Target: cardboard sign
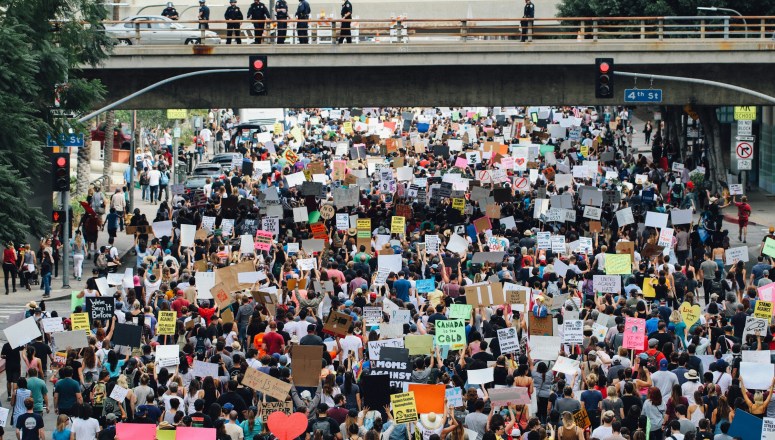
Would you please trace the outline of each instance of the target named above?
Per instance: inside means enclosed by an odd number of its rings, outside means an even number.
[[[581,409],[573,413],[574,420],[577,426],[582,429],[585,429],[591,426],[591,423],[589,417],[585,408],[581,408]]]
[[[529,335],[548,336],[553,336],[553,316],[547,316],[542,318],[536,317],[531,314],[529,317]]]
[[[293,345],[291,348],[291,357],[293,361],[293,377],[295,385],[300,386],[316,387],[320,381],[321,362],[323,347],[319,346],[311,346]]]
[[[219,283],[212,288],[210,292],[217,305],[220,310],[222,310],[226,308],[234,302],[234,298],[226,289],[224,283]]]
[[[392,407],[393,417],[396,423],[410,423],[418,420],[418,414],[415,402],[415,397],[413,392],[408,392],[406,393],[394,394],[390,396],[390,399]]]
[[[323,329],[324,333],[342,337],[346,336],[348,329],[352,324],[353,318],[349,315],[340,312],[332,311],[329,315],[324,325]]]
[[[434,335],[406,335],[404,341],[404,347],[409,350],[409,356],[422,355],[427,355],[432,353],[434,340]]]
[[[242,384],[256,391],[261,392],[278,400],[284,400],[289,394],[289,392],[292,384],[284,382],[269,375],[261,372],[253,368],[248,367],[242,380]]]
[[[57,333],[54,336],[55,345],[57,349],[62,350],[69,348],[74,349],[84,348],[88,346],[88,333],[81,330],[76,330]]]
[[[503,285],[499,282],[493,283],[482,283],[466,286],[466,303],[475,306],[481,306],[502,305],[507,303],[506,296],[503,290]]]
[[[174,335],[176,332],[176,321],[177,315],[175,311],[159,311],[158,323],[157,328],[157,333],[160,335]]]
[[[293,411],[293,402],[289,400],[287,401],[265,402],[259,402],[257,409],[258,409],[256,416],[258,418],[263,422],[261,423],[266,423],[269,415],[276,412],[284,413],[287,417],[291,415]]]

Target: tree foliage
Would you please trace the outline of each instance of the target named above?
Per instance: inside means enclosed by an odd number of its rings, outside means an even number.
[[[696,10],[698,6],[712,6],[735,9],[744,15],[754,16],[765,15],[775,15],[775,3],[771,0],[751,0],[744,2],[729,0],[563,0],[558,6],[558,16],[563,17],[627,17],[650,16],[693,16],[706,14]],[[729,13],[721,12],[716,15]]]
[[[52,118],[50,111],[56,95],[57,85],[66,84],[60,91],[61,108],[66,112],[82,113],[88,110],[104,96],[104,87],[97,81],[87,80],[78,76],[80,65],[96,65],[107,56],[111,48],[110,37],[100,30],[107,11],[100,3],[90,0],[0,0],[0,78],[0,108],[4,109],[0,122],[0,207],[0,238],[3,242],[21,239],[30,234],[39,235],[47,231],[48,221],[41,211],[27,205],[40,181],[48,182],[48,156],[44,146],[47,134],[68,132],[72,122],[61,118]]]

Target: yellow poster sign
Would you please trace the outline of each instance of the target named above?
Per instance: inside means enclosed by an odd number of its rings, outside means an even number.
[[[391,226],[391,233],[401,234],[405,233],[406,224],[405,223],[405,217],[401,216],[393,216]]]
[[[363,230],[370,231],[371,229],[371,219],[367,218],[365,219],[357,219],[356,223],[357,229],[358,230]]]
[[[284,130],[283,125],[282,123],[278,122],[276,122],[273,126],[273,132],[275,135],[279,135],[283,133]]]
[[[292,130],[291,129],[291,134],[295,141],[300,143],[304,141],[305,139],[302,131],[298,126],[294,126]]]
[[[624,274],[628,275],[632,273],[631,255],[627,254],[605,254],[605,271],[607,275],[620,275]]]
[[[349,122],[344,122],[342,128],[344,133],[349,134],[353,134],[353,127],[352,122],[348,121]]]
[[[452,208],[455,209],[460,210],[458,211],[462,212],[465,210],[465,206],[466,202],[464,198],[453,198],[452,201]]]
[[[769,320],[772,318],[773,302],[768,301],[758,300],[755,307],[754,314],[755,318],[761,318]]]
[[[90,331],[91,329],[89,322],[89,317],[88,313],[75,313],[71,315],[71,322],[72,330],[83,330]]]
[[[390,396],[393,414],[393,417],[396,423],[408,423],[418,421],[418,415],[417,413],[414,392],[410,391],[405,393],[393,394]]]
[[[157,331],[159,335],[174,335],[176,328],[176,311],[159,311],[159,317]]]

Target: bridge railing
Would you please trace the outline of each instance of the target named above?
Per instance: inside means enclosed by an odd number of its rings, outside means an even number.
[[[365,19],[349,20],[323,18],[304,20],[227,21],[223,20],[195,21],[104,21],[105,29],[123,45],[150,44],[218,44],[230,37],[246,43],[255,40],[265,44],[299,44],[306,29],[308,41],[314,44],[332,44],[340,37],[351,37],[355,44],[379,43],[433,42],[499,40],[551,41],[556,40],[575,40],[580,41],[618,40],[733,39],[775,39],[775,16],[696,16],[676,17],[658,17],[576,17],[523,19],[519,18],[436,19],[393,18],[386,20]],[[349,27],[349,36],[342,26]]]

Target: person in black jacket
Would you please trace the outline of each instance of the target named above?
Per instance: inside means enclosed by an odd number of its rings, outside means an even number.
[[[341,23],[340,37],[339,35],[338,44],[342,44],[346,38],[347,43],[352,43],[351,32],[351,23],[352,13],[353,9],[350,0],[344,0],[340,13],[343,20],[346,20]]]
[[[243,20],[243,15],[237,4],[237,0],[230,0],[230,5],[227,9],[224,15],[225,20],[231,21],[227,23],[227,37],[226,44],[231,44],[232,36],[233,34],[237,44],[241,44],[240,31],[240,25],[239,21]]]
[[[268,9],[264,3],[259,0],[254,0],[254,3],[250,7],[247,14],[247,20],[266,20],[270,19],[270,14]],[[261,44],[265,26],[265,22],[253,22],[254,30],[254,44]]]
[[[275,14],[277,21],[277,44],[284,44],[287,31],[288,7],[286,0],[278,0],[275,4]]]
[[[297,22],[297,31],[299,39],[299,44],[309,44],[308,32],[309,22],[305,21],[309,19],[311,11],[309,3],[305,0],[300,0],[295,16],[297,20],[302,20]]]
[[[524,42],[528,41],[528,28],[533,26],[534,20],[533,21],[534,16],[535,6],[531,0],[525,0],[525,5],[523,11],[523,19],[521,22],[521,41]],[[532,36],[532,29],[530,33]]]

